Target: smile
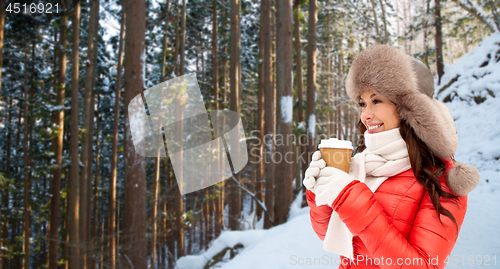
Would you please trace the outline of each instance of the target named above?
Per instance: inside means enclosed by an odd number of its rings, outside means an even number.
[[[368,130],[372,130],[378,128],[384,124],[380,124],[378,125],[368,126]]]

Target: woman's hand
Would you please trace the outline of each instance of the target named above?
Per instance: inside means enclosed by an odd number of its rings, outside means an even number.
[[[315,195],[316,195],[315,200],[317,206],[324,205],[331,206],[337,197],[344,188],[345,187],[354,180],[356,180],[354,177],[339,169],[332,167],[326,167],[320,171],[320,175],[316,180],[314,187]],[[329,175],[323,176],[321,174],[328,174]]]
[[[321,152],[320,151],[316,151],[312,156],[312,160],[305,172],[305,177],[303,181],[304,186],[315,194],[314,187],[316,183],[316,179],[321,176],[329,176],[323,171],[326,167],[326,163],[322,158]]]
[[[330,206],[344,187],[348,185],[355,178],[341,170],[333,167],[326,167],[326,163],[321,157],[321,151],[316,151],[313,155],[309,167],[305,172],[305,177],[303,181],[304,186],[316,195],[315,201],[317,206],[326,205]]]

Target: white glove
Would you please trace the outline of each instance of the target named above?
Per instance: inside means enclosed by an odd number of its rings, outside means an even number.
[[[304,186],[316,195],[315,201],[317,206],[325,205],[331,206],[344,187],[354,180],[356,179],[342,170],[332,167],[326,167],[326,162],[321,157],[321,151],[316,151],[313,155],[309,168],[305,172],[305,177],[303,181]]]
[[[326,205],[331,206],[332,204],[343,189],[350,183],[354,180],[356,180],[354,177],[343,171],[339,169],[331,167],[327,167],[320,172],[328,173],[331,175],[325,176],[321,176],[317,178],[314,187],[315,198],[316,206]]]
[[[305,176],[303,181],[303,185],[309,190],[315,193],[314,187],[316,183],[316,179],[319,177],[323,177],[332,175],[333,173],[332,167],[326,167],[326,162],[322,158],[321,151],[316,151],[312,156],[312,160],[305,172]]]

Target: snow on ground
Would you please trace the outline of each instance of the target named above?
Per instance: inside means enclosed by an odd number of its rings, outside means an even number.
[[[477,49],[469,53],[452,65],[445,68],[446,74],[441,84],[435,88],[440,89],[459,74],[459,78],[438,96],[441,101],[447,96],[453,97],[451,102],[446,103],[453,115],[459,136],[459,145],[455,160],[472,164],[480,171],[480,184],[468,195],[468,210],[457,241],[446,268],[500,268],[500,111],[500,60],[500,33],[496,33],[483,41]],[[313,231],[309,217],[309,208],[300,208],[300,201],[296,200],[291,207],[291,216],[288,222],[268,230],[262,230],[262,223],[256,223],[257,230],[239,231],[227,231],[214,241],[209,249],[199,256],[182,257],[178,262],[178,268],[202,268],[210,256],[227,246],[233,246],[237,243],[243,243],[244,249],[231,260],[226,256],[224,262],[218,264],[212,268],[238,269],[251,268],[338,268],[338,255],[323,250],[321,241]],[[478,105],[472,96],[479,96],[486,99]],[[247,213],[246,219],[250,220],[254,216]],[[488,90],[498,97],[493,98]],[[490,60],[486,55],[490,54]]]

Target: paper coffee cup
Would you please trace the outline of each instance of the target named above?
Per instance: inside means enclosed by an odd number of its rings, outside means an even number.
[[[325,161],[327,166],[334,167],[344,171],[348,173],[349,171],[353,147],[351,141],[341,140],[335,138],[331,138],[327,140],[321,140],[319,147],[322,157]]]

